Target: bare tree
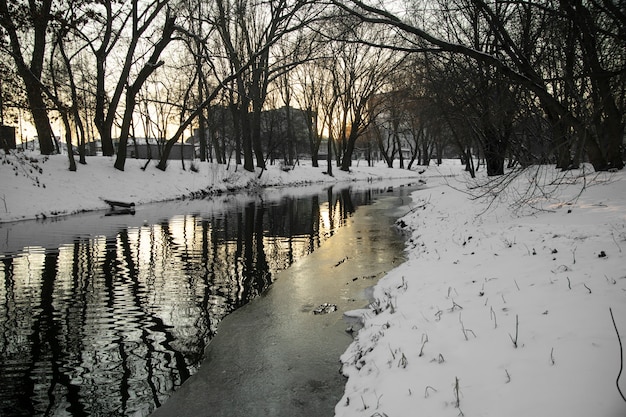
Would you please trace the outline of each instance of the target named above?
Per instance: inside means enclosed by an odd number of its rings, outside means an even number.
[[[274,46],[283,38],[302,29],[315,15],[318,7],[312,3],[298,1],[274,0],[267,2],[259,2],[255,0],[217,0],[212,9],[207,11],[207,20],[215,27],[220,39],[220,44],[228,61],[228,71],[220,77],[214,74],[217,79],[215,88],[192,114],[196,117],[220,94],[220,89],[230,89],[230,106],[233,110],[234,131],[240,134],[244,169],[253,172],[255,164],[261,168],[265,167],[264,153],[261,141],[261,114],[268,92],[268,87],[273,80],[296,65],[292,57],[288,61],[282,60],[280,55],[274,53]],[[168,156],[168,144],[176,138],[178,133],[167,142],[164,155]],[[166,163],[162,158],[158,168],[165,169]]]
[[[166,14],[164,18],[163,26],[157,42],[153,44],[152,51],[149,57],[138,72],[132,84],[128,78],[129,73],[126,73],[124,79],[126,86],[124,112],[120,130],[120,134],[116,160],[114,165],[116,169],[123,171],[125,166],[127,142],[135,108],[137,95],[149,76],[159,67],[165,63],[160,59],[160,55],[171,41],[175,30],[175,17],[170,9],[166,9]],[[133,0],[132,27],[132,31],[131,44],[138,42],[141,36],[149,25],[155,20],[162,8],[166,6],[167,0],[154,4],[154,9],[148,14],[148,18],[144,21],[140,18],[138,7],[138,0]],[[131,50],[134,53],[134,47],[128,48],[127,61],[132,60]]]
[[[0,125],[4,125],[10,123],[19,123],[19,110],[26,107],[24,93],[24,88],[19,77],[16,73],[13,65],[11,65],[12,60],[0,49]]]
[[[321,102],[325,89],[324,72],[320,66],[314,62],[308,62],[298,66],[291,74],[295,90],[295,99],[301,109],[305,111],[307,116],[306,121],[309,143],[309,151],[311,155],[312,162],[312,166],[318,167],[318,157],[322,136],[318,126],[318,116],[321,110]]]
[[[389,84],[388,80],[397,69],[404,58],[403,54],[387,51],[382,51],[378,48],[369,44],[360,44],[359,40],[366,39],[370,42],[379,42],[385,35],[381,32],[372,32],[372,28],[368,25],[361,25],[349,18],[341,17],[334,20],[335,26],[335,33],[331,32],[332,40],[328,45],[332,48],[329,54],[330,58],[333,90],[337,100],[334,109],[335,114],[330,118],[331,126],[330,131],[336,145],[337,162],[341,170],[348,171],[351,165],[357,139],[364,133],[368,126],[374,119],[373,114],[377,111],[373,106],[372,98],[383,91]]]
[[[52,154],[55,150],[53,135],[48,114],[48,107],[44,98],[42,76],[44,68],[48,30],[52,19],[53,0],[31,1],[27,2],[0,0],[0,25],[4,30],[9,39],[7,51],[12,57],[19,75],[23,79],[27,98],[34,125],[37,131],[41,154],[47,155]],[[23,44],[25,38],[30,40],[27,45]],[[30,58],[25,57],[30,52]]]
[[[471,0],[464,2],[475,14],[482,29],[491,32],[496,49],[478,49],[470,38],[463,42],[455,42],[440,35],[433,29],[426,26],[432,22],[427,18],[419,20],[409,13],[400,14],[356,0],[334,0],[336,5],[363,21],[384,27],[406,40],[403,50],[422,52],[426,49],[444,51],[469,57],[509,82],[523,87],[540,102],[544,111],[573,132],[584,145],[589,159],[596,170],[623,169],[622,146],[624,127],[623,115],[624,55],[624,41],[623,30],[624,12],[610,2],[564,3],[500,2],[487,3],[483,0]],[[577,33],[574,50],[580,50],[585,58],[583,70],[576,75],[582,84],[589,86],[591,101],[587,101],[586,109],[593,109],[594,118],[588,119],[577,113],[550,86],[549,80],[563,75],[546,72],[542,64],[545,52],[551,50],[543,45],[552,45],[554,38],[542,36],[546,22],[545,18],[560,19],[570,23]],[[442,10],[443,14],[432,18],[455,19],[450,8]],[[537,13],[546,10],[550,13]]]

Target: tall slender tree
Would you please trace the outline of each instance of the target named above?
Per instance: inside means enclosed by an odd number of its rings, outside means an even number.
[[[123,171],[125,166],[127,144],[138,94],[143,85],[151,74],[155,72],[165,61],[160,60],[160,55],[172,40],[174,32],[176,28],[175,23],[176,19],[170,9],[166,9],[166,13],[164,20],[163,27],[157,42],[153,44],[152,51],[149,58],[142,66],[132,83],[127,79],[128,83],[126,87],[124,112],[120,130],[120,135],[116,160],[114,165],[116,169]],[[138,0],[133,0],[132,36],[131,41],[138,42],[141,35],[147,26],[157,16],[159,11],[165,6],[165,1],[156,5],[155,9],[151,13],[152,18],[142,23],[137,8]]]

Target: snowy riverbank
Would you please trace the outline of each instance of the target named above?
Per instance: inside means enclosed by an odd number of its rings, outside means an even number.
[[[332,177],[325,174],[326,162],[322,161],[319,168],[312,167],[310,161],[304,161],[291,170],[285,171],[278,165],[270,166],[262,173],[260,169],[254,173],[246,172],[242,167],[196,162],[194,171],[187,160],[183,171],[181,161],[172,161],[164,173],[155,167],[158,161],[152,161],[144,171],[145,160],[128,159],[124,173],[113,168],[114,159],[107,157],[87,157],[87,165],[79,165],[76,172],[69,172],[67,156],[57,155],[51,157],[29,154],[6,155],[0,151],[0,175],[3,179],[0,185],[0,222],[14,221],[65,215],[83,211],[102,210],[109,208],[104,199],[142,204],[184,198],[191,196],[274,186],[293,186],[318,183],[332,183],[350,181],[363,181],[387,178],[421,177],[416,172],[388,168],[382,164],[369,168],[363,160],[349,172],[344,172],[335,167]]]
[[[557,172],[545,166],[537,174],[517,177],[491,206],[485,199],[472,200],[465,191],[472,186],[458,161],[449,161],[444,167],[428,167],[423,174],[387,168],[382,164],[369,168],[362,162],[349,173],[334,170],[335,178],[324,174],[325,161],[319,169],[304,163],[287,172],[273,166],[262,174],[205,163],[197,163],[197,172],[181,169],[180,162],[172,162],[166,173],[150,166],[143,172],[142,161],[128,160],[125,173],[114,170],[111,158],[93,157],[75,173],[68,172],[66,156],[30,159],[0,155],[0,223],[107,209],[103,199],[122,200],[140,204],[186,197],[191,195],[261,187],[407,177],[426,180],[427,188],[413,194],[413,210],[399,221],[408,235],[407,262],[390,272],[375,288],[373,309],[352,312],[363,317],[366,324],[342,358],[347,379],[346,393],[336,408],[336,416],[407,416],[416,414],[434,416],[596,416],[619,417],[626,415],[626,402],[621,399],[616,382],[620,368],[620,348],[609,310],[613,312],[618,332],[626,339],[626,172],[573,177],[581,172],[570,172],[559,189],[542,188],[546,193],[529,194],[536,183],[548,184]],[[626,375],[618,381],[623,393],[626,389]],[[528,203],[542,210],[526,210]]]
[[[407,416],[417,414],[431,416],[594,416],[617,417],[626,415],[626,405],[615,386],[620,368],[620,348],[609,310],[613,312],[621,336],[626,338],[626,172],[587,176],[585,190],[577,197],[585,183],[585,178],[564,178],[569,184],[530,201],[544,211],[514,213],[506,206],[520,199],[534,180],[546,181],[557,172],[543,167],[538,176],[525,176],[513,181],[505,200],[488,207],[484,201],[471,201],[461,190],[468,190],[461,176],[449,180],[451,186],[436,187],[415,194],[414,210],[401,220],[411,237],[407,248],[409,260],[382,279],[376,287],[374,309],[354,312],[363,316],[366,324],[342,358],[348,380],[345,395],[336,408],[336,416]],[[626,375],[619,380],[622,392],[626,391]]]

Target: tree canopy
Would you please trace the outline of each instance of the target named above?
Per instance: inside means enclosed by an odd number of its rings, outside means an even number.
[[[104,1],[0,0],[0,53],[4,58],[2,71],[18,76],[0,85],[3,114],[16,114],[16,108],[28,110],[43,155],[61,151],[52,129],[55,119],[62,120],[68,150],[76,146],[83,162],[87,144],[100,140],[103,155],[115,156],[115,168],[123,170],[129,147],[137,146],[137,136],[157,136],[159,169],[166,169],[173,145],[192,136],[198,141],[200,158],[228,164],[232,157],[247,170],[262,168],[279,153],[288,164],[304,147],[316,164],[320,151],[346,171],[357,153],[369,159],[375,152],[390,163],[396,158],[427,163],[433,155],[458,154],[473,172],[475,159],[485,161],[488,175],[501,175],[507,166],[551,163],[568,170],[587,160],[598,170],[623,169],[626,98],[626,8],[612,0],[539,1],[465,0],[406,1],[401,5],[359,0],[333,0],[323,3],[306,0],[221,0],[210,3],[199,0]],[[291,133],[278,136],[267,131],[263,113],[284,105]],[[305,113],[306,145],[297,147],[293,133],[294,106]],[[327,141],[326,150],[321,149],[323,136]]]

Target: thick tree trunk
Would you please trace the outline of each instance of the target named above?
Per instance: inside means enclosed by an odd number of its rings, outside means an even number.
[[[52,155],[55,151],[54,136],[50,124],[47,112],[47,108],[41,94],[41,89],[32,85],[27,88],[27,95],[33,119],[33,123],[37,132],[41,155]],[[38,81],[31,84],[38,84]]]
[[[350,168],[352,164],[352,155],[355,147],[356,137],[351,134],[347,141],[343,154],[340,169],[347,172]]]
[[[250,172],[254,172],[253,148],[249,114],[246,107],[242,106],[239,112],[240,116],[241,128],[241,144],[244,158],[243,163],[244,169]]]
[[[483,146],[484,150],[484,155],[487,168],[487,175],[490,176],[504,175],[504,166],[506,153],[507,143],[506,139],[499,134],[486,132],[487,137]]]

